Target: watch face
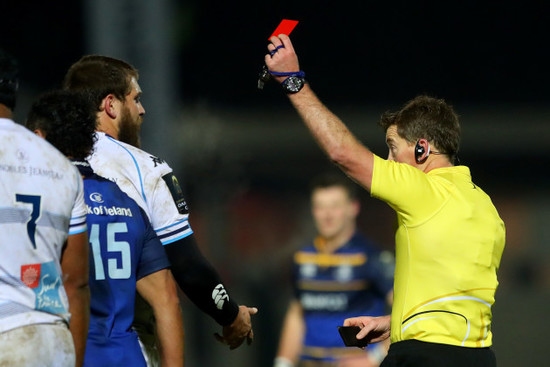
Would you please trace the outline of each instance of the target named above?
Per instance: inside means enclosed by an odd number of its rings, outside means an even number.
[[[283,86],[286,92],[291,93],[295,93],[301,90],[304,85],[304,79],[299,77],[293,76],[291,76],[285,80]]]

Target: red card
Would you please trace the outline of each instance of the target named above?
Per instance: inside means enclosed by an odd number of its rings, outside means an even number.
[[[294,20],[283,19],[273,33],[269,38],[269,39],[274,36],[277,36],[281,34],[285,34],[285,35],[289,36],[292,31],[296,26],[299,22]]]

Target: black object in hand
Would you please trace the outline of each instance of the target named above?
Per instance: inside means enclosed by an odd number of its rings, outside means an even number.
[[[258,89],[262,90],[264,86],[264,84],[271,80],[271,75],[269,72],[269,71],[265,65],[264,65],[260,73],[259,74],[258,85]]]
[[[366,339],[357,339],[356,336],[359,332],[361,328],[357,326],[338,326],[338,330],[342,339],[343,339],[345,345],[349,347],[365,347],[369,344]]]

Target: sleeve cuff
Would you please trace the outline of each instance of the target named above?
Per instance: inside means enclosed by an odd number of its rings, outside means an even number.
[[[216,322],[222,326],[228,326],[233,323],[237,316],[239,312],[239,307],[237,303],[232,300],[226,303],[222,309],[214,318]]]

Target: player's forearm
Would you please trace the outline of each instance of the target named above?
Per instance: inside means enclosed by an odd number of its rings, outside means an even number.
[[[279,347],[277,353],[277,357],[279,360],[275,362],[275,367],[281,366],[285,366],[285,360],[293,364],[294,364],[298,361],[302,348],[305,331],[305,327],[301,305],[295,300],[290,304],[284,320],[280,338]]]
[[[343,122],[322,103],[307,84],[306,84],[301,91],[295,94],[289,94],[289,98],[307,127],[321,148],[328,156],[330,160],[336,164],[347,174],[352,177],[366,188],[370,189],[372,178],[373,155],[364,145],[360,143]]]
[[[192,302],[204,312],[208,314],[222,326],[230,325],[236,318],[239,312],[238,304],[231,297],[225,287],[218,273],[200,252],[192,236],[189,236],[184,239],[165,246],[167,254],[172,264],[172,272],[177,283]]]
[[[137,291],[149,304],[153,311],[156,321],[155,325],[159,342],[160,355],[162,366],[183,366],[184,342],[184,336],[183,323],[177,290],[177,286],[171,272],[167,269],[163,269],[148,275],[138,280],[136,284]]]
[[[295,364],[298,360],[302,349],[303,339],[303,332],[300,330],[298,330],[294,327],[289,327],[285,325],[285,327],[281,335],[279,346],[276,356],[279,358],[283,358]]]
[[[71,315],[70,326],[70,330],[74,341],[76,357],[76,366],[81,366],[83,363],[89,324],[90,312],[90,290],[88,285],[89,277],[88,248],[88,239],[86,231],[73,235],[69,235],[61,259],[61,267],[63,275],[63,283],[68,298],[69,306],[69,311]]]
[[[222,326],[230,325],[235,319],[239,312],[238,304],[230,297],[216,271],[211,267],[198,264],[194,264],[190,273],[178,271],[174,272],[177,282],[188,297],[197,307],[210,316],[219,324]]]
[[[69,312],[71,313],[70,328],[74,343],[76,359],[76,366],[82,366],[84,361],[84,357],[90,317],[90,291],[87,284],[82,286],[76,287],[66,286],[66,291],[69,303]]]
[[[162,367],[179,367],[183,366],[184,354],[184,335],[183,322],[179,302],[167,302],[162,305],[153,308],[156,321],[156,326],[159,343],[161,363]]]

